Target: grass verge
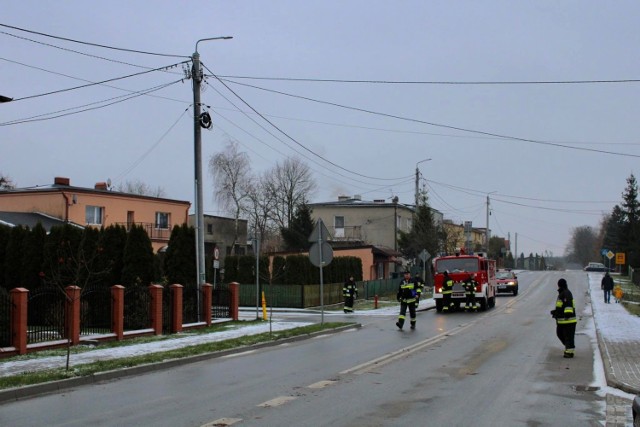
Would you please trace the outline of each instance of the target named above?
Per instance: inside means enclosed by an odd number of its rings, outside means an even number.
[[[102,372],[177,359],[257,344],[310,334],[343,326],[351,325],[354,323],[334,322],[317,324],[268,333],[255,334],[216,342],[205,343],[162,352],[150,353],[145,355],[108,360],[78,365],[67,371],[63,368],[34,372],[25,372],[15,376],[0,377],[0,389],[12,388],[71,378],[87,376]],[[132,345],[132,341],[123,345]]]

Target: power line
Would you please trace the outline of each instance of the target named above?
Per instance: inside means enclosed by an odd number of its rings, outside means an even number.
[[[4,58],[0,57],[0,60],[23,66],[29,68],[48,73],[72,79],[75,80],[98,84],[99,83],[93,81],[70,75],[58,72],[35,66]],[[131,93],[135,93],[136,91],[131,90],[118,87],[113,85],[103,84],[102,86],[108,87],[114,89]],[[180,100],[173,98],[166,97],[155,95],[150,95],[160,99],[164,99],[182,103],[189,103],[189,102]],[[148,67],[140,67],[140,68],[151,69]]]
[[[336,103],[288,93],[280,91],[269,89],[225,79],[227,81],[234,84],[274,93],[290,97],[301,99],[317,103],[329,105],[341,108],[395,119],[424,124],[432,126],[489,136],[542,145],[552,146],[575,150],[593,152],[597,153],[640,158],[640,155],[625,153],[621,153],[582,147],[574,147],[562,144],[546,141],[512,136],[477,130],[450,125],[436,123],[418,119],[405,117],[356,107],[348,106]]]
[[[10,28],[16,30],[51,38],[86,45],[120,51],[149,55],[167,57],[190,58],[189,56],[157,53],[116,47],[77,40],[53,35],[26,29],[21,28],[9,25],[0,23],[0,27]]]
[[[215,78],[228,90],[255,113],[277,130],[287,138],[299,146],[313,155],[321,159],[337,168],[347,172],[364,178],[377,180],[392,181],[410,178],[407,176],[396,178],[382,178],[369,176],[358,173],[347,169],[323,157],[306,147],[281,129],[250,105],[241,97],[219,78],[205,65],[204,66],[212,75]]]
[[[89,83],[84,85],[58,90],[40,94],[27,96],[19,98],[14,98],[12,102],[46,96],[70,91],[89,87],[99,85],[132,77],[134,77],[152,72],[170,68],[189,62],[188,61],[184,61],[182,62],[171,65],[143,71],[141,72],[119,77],[105,80],[98,82]],[[182,79],[178,80],[182,82]]]
[[[337,83],[370,84],[405,85],[550,85],[573,84],[606,84],[629,83],[639,83],[640,79],[611,79],[589,80],[569,80],[547,81],[409,81],[387,80],[369,80],[347,79],[331,79],[309,78],[273,77],[241,76],[236,76],[220,75],[219,78],[228,78],[254,80],[283,81],[304,82]]]
[[[30,117],[26,119],[20,119],[2,123],[0,123],[0,126],[6,126],[32,122],[50,120],[62,117],[81,113],[102,108],[126,101],[141,96],[146,95],[152,92],[165,88],[182,81],[182,79],[176,81],[164,84],[130,94],[118,96],[107,100],[99,101],[81,106],[57,111]],[[67,111],[85,107],[85,106],[98,104],[106,102],[112,100],[117,100],[100,106],[88,108],[78,111],[63,113]],[[53,115],[50,117],[44,117],[44,116]]]

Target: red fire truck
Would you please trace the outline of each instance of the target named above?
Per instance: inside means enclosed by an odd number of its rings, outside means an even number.
[[[441,312],[443,305],[443,296],[442,292],[443,280],[443,272],[448,271],[450,279],[454,281],[452,300],[457,310],[465,301],[464,281],[470,276],[475,274],[477,283],[475,291],[476,302],[480,304],[480,309],[484,311],[495,306],[495,297],[497,288],[496,275],[496,261],[487,258],[485,253],[477,253],[472,255],[456,252],[456,255],[443,256],[435,258],[433,262],[435,270],[433,295],[436,305],[437,312]]]

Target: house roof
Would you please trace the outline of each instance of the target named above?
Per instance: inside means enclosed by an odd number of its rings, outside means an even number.
[[[97,183],[94,189],[92,188],[73,186],[69,184],[57,182],[58,178],[53,184],[40,185],[29,187],[6,189],[0,190],[0,195],[5,194],[33,193],[62,192],[90,193],[94,194],[117,195],[134,198],[163,201],[168,202],[190,205],[191,203],[187,201],[144,195],[114,191],[110,189],[103,183]]]
[[[312,207],[316,206],[339,207],[361,207],[392,208],[395,206],[398,208],[402,208],[411,210],[415,209],[413,205],[409,205],[398,203],[388,202],[384,199],[368,201],[360,198],[346,198],[342,197],[336,201],[325,202],[309,203],[308,206]]]
[[[40,213],[18,212],[8,212],[0,211],[0,224],[7,225],[11,227],[22,226],[28,227],[32,229],[40,222],[47,232],[49,232],[53,226],[65,225],[65,222],[59,219]],[[73,224],[80,227],[78,224]]]

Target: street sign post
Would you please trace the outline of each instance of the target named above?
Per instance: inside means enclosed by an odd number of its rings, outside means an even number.
[[[329,235],[328,230],[321,219],[318,219],[317,224],[308,239],[308,241],[313,243],[309,251],[310,262],[319,268],[320,276],[320,294],[321,316],[321,325],[324,321],[323,281],[323,267],[327,265],[332,261],[333,255],[333,251],[331,247],[327,242]]]

